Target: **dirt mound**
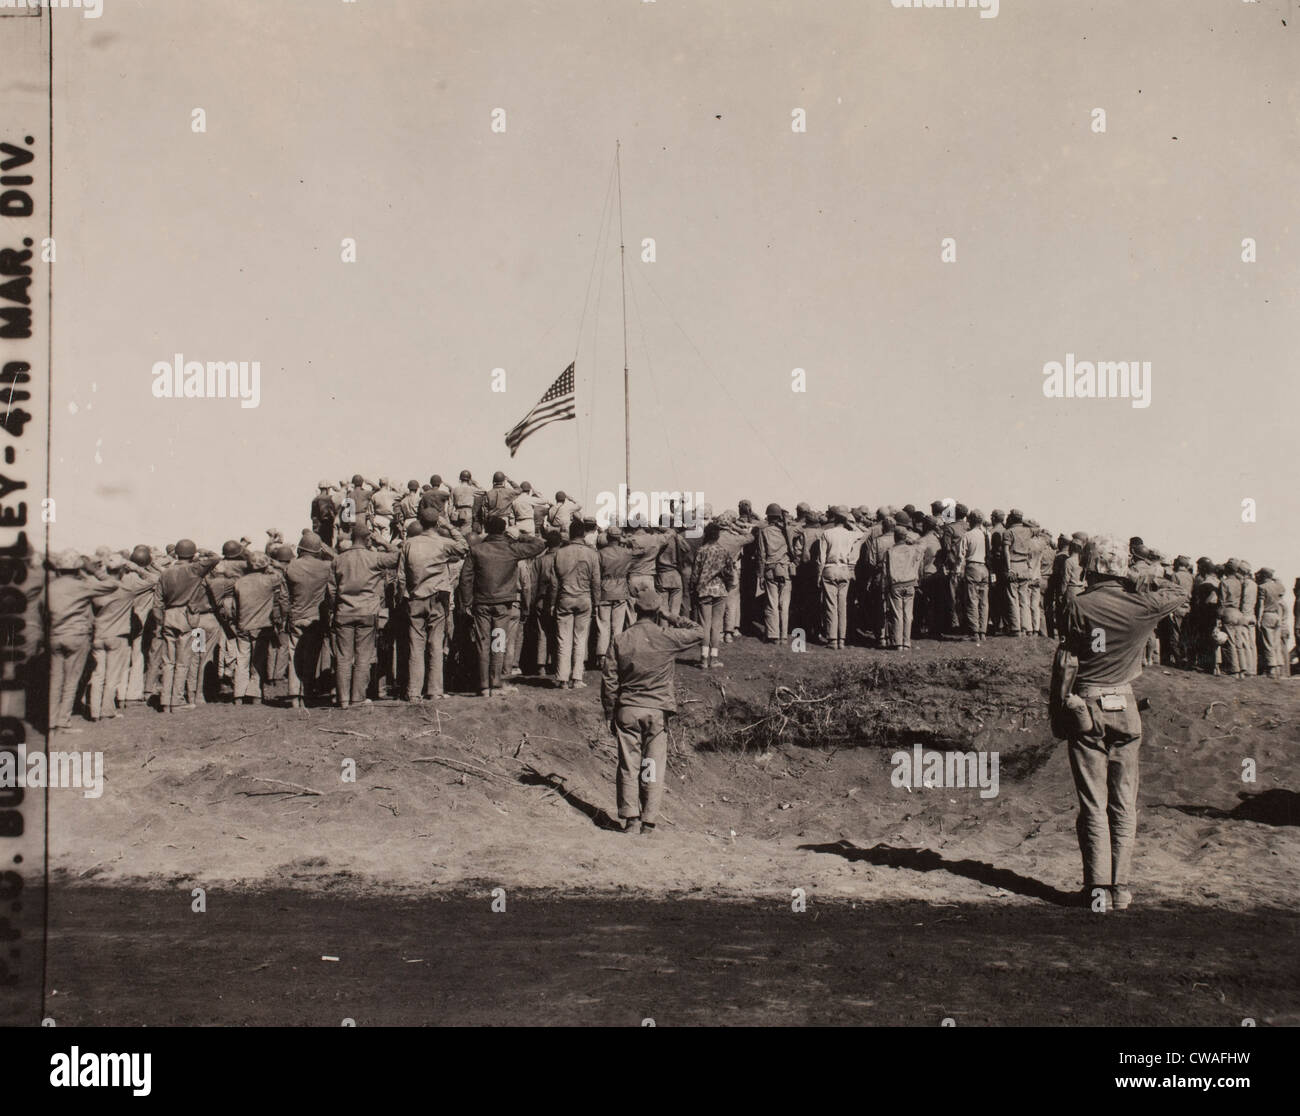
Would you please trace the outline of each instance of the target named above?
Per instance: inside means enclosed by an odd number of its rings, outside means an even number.
[[[728,648],[725,670],[703,672],[684,661],[677,670],[682,713],[671,721],[668,795],[663,825],[652,839],[613,833],[615,754],[594,686],[581,692],[529,686],[504,699],[450,698],[433,708],[384,703],[349,711],[217,706],[165,717],[140,709],[77,737],[77,747],[105,752],[105,791],[99,800],[56,789],[50,801],[51,861],[63,879],[138,879],[155,886],[323,886],[360,891],[448,888],[476,880],[491,886],[788,897],[793,887],[851,898],[919,898],[944,901],[1057,901],[1080,885],[1074,795],[1063,745],[1049,737],[1044,697],[1051,648],[1044,644],[996,640],[977,651],[960,644],[922,646],[906,659],[864,649],[796,654],[747,641]],[[1137,686],[1153,703],[1146,724],[1136,885],[1143,897],[1236,907],[1294,907],[1300,896],[1300,838],[1295,821],[1300,772],[1300,687],[1290,680],[1225,680],[1152,668]],[[897,786],[891,757],[919,746],[922,750],[998,752],[1001,784],[990,798],[977,787]]]

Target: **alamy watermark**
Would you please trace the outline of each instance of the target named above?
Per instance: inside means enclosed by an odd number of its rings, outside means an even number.
[[[1073,353],[1067,353],[1065,362],[1049,361],[1043,365],[1043,395],[1048,398],[1129,398],[1134,408],[1143,409],[1149,406],[1151,401],[1152,375],[1150,361],[1076,361]]]
[[[99,19],[103,14],[103,0],[0,0],[0,15],[7,9],[23,9],[34,10],[45,8],[53,10],[62,9],[80,9],[84,19]]]
[[[217,362],[185,361],[183,354],[176,353],[172,362],[160,361],[155,363],[152,370],[153,377],[152,394],[157,398],[239,398],[241,407],[247,409],[256,408],[260,403],[260,362],[236,361]]]
[[[0,750],[0,789],[27,788],[68,788],[81,789],[85,798],[97,799],[103,794],[103,752],[28,751],[25,743]]]
[[[686,537],[697,538],[704,532],[700,514],[704,504],[704,494],[700,492],[645,492],[628,489],[626,485],[620,483],[617,492],[603,491],[597,494],[595,516],[598,527],[604,529],[615,523],[621,528],[634,525],[659,526],[664,516],[671,517],[673,527],[687,527]]]
[[[908,789],[935,788],[980,788],[980,797],[987,799],[997,797],[999,790],[999,753],[982,751],[954,752],[924,751],[918,743],[911,753],[900,751],[892,755],[891,785]]]
[[[980,9],[980,19],[997,18],[1000,6],[1000,0],[891,0],[892,7],[899,9],[910,8],[914,9],[951,8]]]

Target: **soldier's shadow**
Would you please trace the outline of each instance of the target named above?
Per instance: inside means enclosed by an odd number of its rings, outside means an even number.
[[[586,801],[566,787],[564,777],[556,773],[543,774],[531,765],[527,765],[524,773],[519,776],[519,781],[526,785],[548,787],[570,806],[590,819],[597,828],[622,832],[622,823],[610,816],[606,810]]]
[[[1077,900],[1077,892],[1065,892],[1043,882],[988,863],[969,859],[950,861],[933,850],[922,848],[898,848],[882,844],[869,848],[861,848],[846,840],[832,843],[800,845],[799,849],[837,855],[851,861],[862,861],[876,866],[898,868],[921,872],[941,870],[1017,894],[1065,906],[1073,905]]]
[[[1300,793],[1284,788],[1272,788],[1256,794],[1245,791],[1238,792],[1239,804],[1230,810],[1224,810],[1208,806],[1192,805],[1172,805],[1171,808],[1192,816],[1205,817],[1221,820],[1244,820],[1275,826],[1300,826]]]

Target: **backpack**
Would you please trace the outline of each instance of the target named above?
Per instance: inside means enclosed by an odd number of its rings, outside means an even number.
[[[336,510],[332,499],[327,496],[319,496],[313,499],[311,507],[311,517],[325,523],[331,523],[335,520]]]

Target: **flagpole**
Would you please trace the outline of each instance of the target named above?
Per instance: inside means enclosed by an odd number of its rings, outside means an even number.
[[[622,293],[622,322],[623,330],[625,429],[625,482],[627,490],[631,492],[630,475],[630,396],[628,356],[626,304],[625,255],[621,185],[621,141],[616,139],[616,167],[620,236],[620,274]]]

